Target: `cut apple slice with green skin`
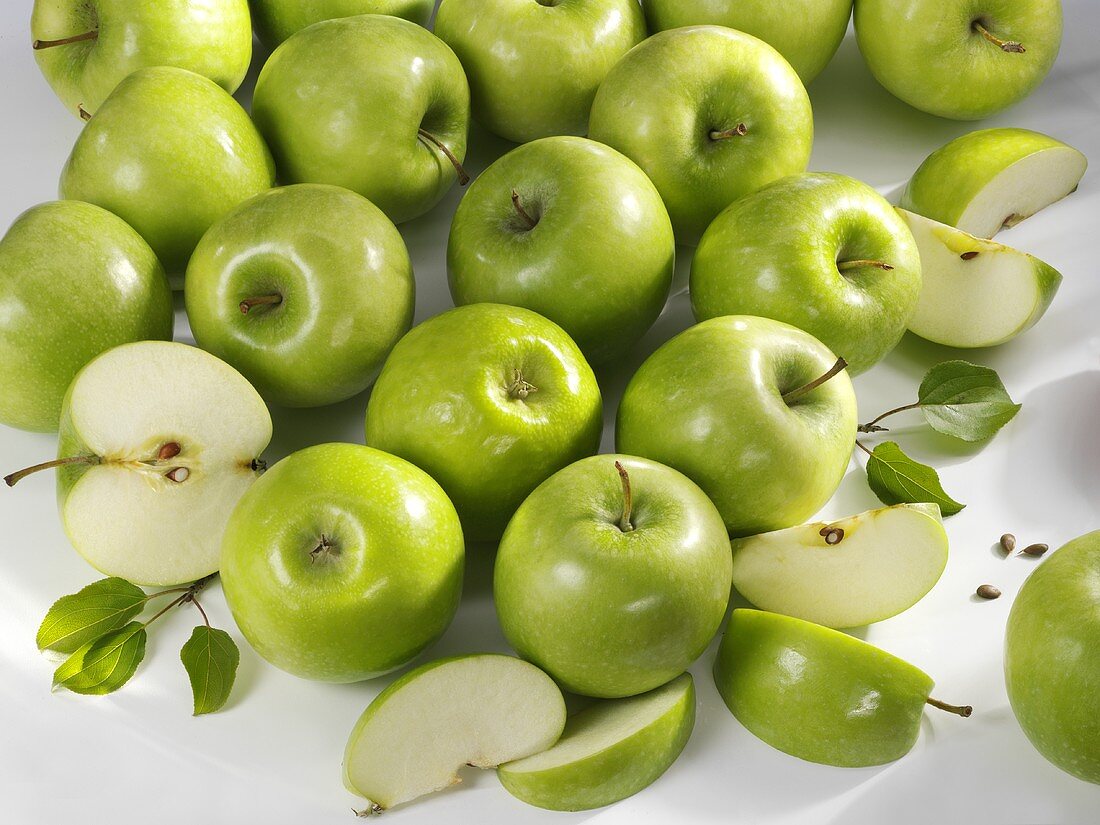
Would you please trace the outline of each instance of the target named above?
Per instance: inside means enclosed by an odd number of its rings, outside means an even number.
[[[696,700],[693,679],[688,672],[663,686],[644,694],[624,699],[603,701],[570,717],[561,738],[555,746],[527,758],[501,765],[497,772],[502,785],[514,796],[534,806],[557,811],[583,811],[613,804],[639,792],[654,782],[674,763],[686,745],[694,726]]]
[[[992,128],[973,132],[952,141],[934,152],[923,162],[907,185],[899,203],[902,208],[955,227],[980,238],[992,238],[1002,227],[1011,227],[1075,191],[1087,167],[1087,159],[1081,152],[1047,135],[1020,128]]]
[[[921,256],[923,285],[917,308],[909,323],[909,330],[923,338],[943,345],[960,348],[992,347],[1007,342],[1032,327],[1048,309],[1062,281],[1061,273],[1039,259],[990,240],[981,239],[955,228],[900,208],[916,242]]]
[[[866,512],[831,523],[817,522],[733,541],[733,582],[738,591],[755,606],[834,628],[857,627],[890,618],[917,603],[939,580],[948,559],[948,541],[937,504],[900,504]]]
[[[344,757],[344,782],[350,791],[368,800],[368,812],[377,813],[461,782],[458,771],[464,766],[488,769],[544,751],[557,742],[566,724],[566,710],[562,693],[549,676],[535,666],[514,657],[495,654],[477,654],[433,661],[410,672],[381,692],[361,716],[349,738]]]

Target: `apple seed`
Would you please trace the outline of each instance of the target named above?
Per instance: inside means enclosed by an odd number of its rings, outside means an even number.
[[[988,584],[983,584],[977,588],[976,595],[984,599],[991,600],[998,599],[1001,595],[1001,591],[995,586]]]
[[[1016,539],[1014,535],[1010,533],[1005,533],[999,538],[999,543],[1006,555],[1006,557],[1012,553],[1016,546]]]
[[[827,526],[819,530],[819,535],[823,536],[827,545],[834,546],[838,544],[843,540],[845,533],[842,528]]]
[[[165,477],[176,483],[182,483],[188,479],[190,472],[188,468],[184,467],[176,467],[166,472]]]
[[[1049,550],[1049,546],[1044,543],[1035,543],[1024,548],[1021,553],[1029,556],[1038,557],[1042,556]]]

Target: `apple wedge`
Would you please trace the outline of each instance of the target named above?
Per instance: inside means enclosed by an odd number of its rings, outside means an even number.
[[[569,718],[561,738],[554,747],[526,758],[502,765],[496,770],[501,783],[510,793],[528,804],[551,810],[566,811],[590,810],[614,803],[640,792],[654,782],[675,762],[690,737],[695,721],[695,690],[691,674],[685,673],[663,686],[635,697],[601,702]]]
[[[911,607],[938,582],[948,559],[948,540],[936,504],[901,504],[865,512],[833,523],[816,522],[733,541],[733,582],[738,591],[756,607],[834,628],[857,627],[886,619]]]
[[[1006,342],[1030,328],[1041,318],[1054,298],[1062,279],[1058,271],[1034,257],[989,240],[979,238],[950,226],[899,208],[916,241],[921,258],[923,286],[916,310],[909,323],[909,329],[918,336],[940,344],[961,348],[991,347]]]
[[[546,750],[559,739],[567,719],[563,696],[553,681],[540,669],[515,657],[495,654],[476,654],[430,662],[404,675],[379,694],[363,713],[351,733],[344,755],[344,781],[348,790],[369,800],[369,812],[378,813],[426,794],[444,789],[460,782],[458,771],[465,765],[487,769]]]
[[[1081,152],[1047,135],[1020,128],[992,128],[973,132],[952,141],[934,152],[922,163],[904,190],[900,203],[902,208],[944,223],[981,238],[991,238],[1003,227],[1011,227],[1075,191],[1087,167],[1087,159]]]

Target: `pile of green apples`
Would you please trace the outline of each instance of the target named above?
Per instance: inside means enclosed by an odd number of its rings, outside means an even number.
[[[807,85],[832,58],[853,16],[852,0],[442,0],[180,0],[146,5],[109,0],[35,0],[34,55],[63,104],[87,121],[60,176],[61,200],[26,211],[0,242],[0,423],[59,434],[58,458],[8,477],[56,469],[61,517],[73,546],[97,570],[139,585],[178,586],[218,572],[242,635],[269,662],[300,677],[341,683],[371,679],[408,665],[442,636],[459,606],[467,544],[497,543],[493,593],[501,628],[519,657],[483,653],[426,663],[385,688],[354,727],[344,759],[345,782],[376,813],[454,784],[463,765],[494,769],[511,794],[546,809],[579,810],[607,805],[646,788],[678,758],[695,725],[695,686],[688,669],[712,643],[729,609],[731,585],[758,609],[733,610],[717,653],[713,680],[733,715],[762,740],[799,758],[843,767],[884,764],[913,747],[926,703],[966,716],[971,710],[931,699],[932,680],[917,668],[840,631],[900,614],[932,589],[947,563],[948,539],[935,504],[899,504],[828,523],[812,522],[849,467],[858,421],[851,375],[872,369],[907,332],[960,349],[1004,343],[1037,323],[1062,279],[1052,267],[990,239],[1077,188],[1086,159],[1057,139],[1016,128],[975,131],[936,151],[914,174],[897,209],[870,187],[846,176],[806,171],[814,137]],[[874,77],[906,103],[941,117],[981,119],[1028,96],[1054,64],[1063,25],[1058,1],[856,0],[853,13],[859,46]],[[1023,590],[1010,619],[1005,673],[1023,728],[1048,758],[1086,781],[1100,779],[1100,611],[1100,533],[1055,552]],[[466,173],[470,119],[517,145],[471,183],[455,214],[445,252],[455,308],[413,327],[416,283],[399,224],[429,213]],[[697,323],[658,349],[631,377],[616,415],[615,455],[598,455],[605,411],[597,374],[628,357],[668,302],[676,258],[694,246],[689,293]],[[318,408],[367,391],[365,444],[317,444],[267,467],[261,457],[273,434],[268,405]],[[252,60],[253,28],[270,51],[247,113],[233,97]],[[196,347],[173,341],[173,287],[180,289]],[[569,717],[562,691],[594,699]]]

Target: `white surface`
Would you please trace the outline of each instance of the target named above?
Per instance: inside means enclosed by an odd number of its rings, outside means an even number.
[[[790,823],[1096,823],[1100,817],[1100,788],[1071,778],[1044,761],[1028,744],[1008,708],[1001,670],[1003,626],[1013,598],[1035,561],[999,558],[992,545],[1003,531],[1054,546],[1100,525],[1100,435],[1096,430],[1100,396],[1100,284],[1095,247],[1100,201],[1100,66],[1095,53],[1100,10],[1091,0],[1066,0],[1066,40],[1054,72],[1030,100],[981,125],[1015,125],[1048,132],[1083,150],[1094,163],[1075,195],[999,237],[1059,267],[1066,279],[1051,311],[1035,329],[1002,348],[967,355],[998,370],[1024,411],[990,446],[965,447],[914,424],[893,433],[914,456],[938,467],[947,490],[970,506],[947,523],[953,552],[942,580],[918,606],[859,635],[929,671],[943,700],[975,705],[969,721],[929,711],[915,751],[894,765],[848,771],[807,764],[773,750],[750,735],[725,711],[709,675],[713,649],[694,666],[701,704],[695,733],[682,757],[656,785],[622,804],[589,814],[551,814],[526,807],[499,788],[494,775],[471,772],[462,786],[387,816],[403,823],[685,822]],[[52,601],[97,577],[68,546],[56,516],[52,478],[42,476],[0,493],[0,785],[4,821],[26,825],[52,823],[312,823],[350,822],[353,799],[341,786],[340,761],[346,737],[363,708],[387,680],[339,688],[300,681],[268,666],[246,647],[230,707],[215,716],[191,719],[189,690],[177,652],[198,617],[174,612],[151,635],[149,655],[132,683],[111,697],[89,698],[49,691],[53,663],[35,651],[34,630]],[[818,129],[812,168],[852,174],[889,193],[905,180],[930,150],[977,126],[923,116],[892,98],[873,83],[850,37],[811,91]],[[56,197],[56,179],[81,124],[58,104],[33,63],[28,28],[30,0],[0,4],[0,222],[5,228],[25,207]],[[465,601],[451,629],[428,656],[505,648],[491,604],[491,553],[471,547]],[[908,338],[884,363],[856,381],[863,419],[911,399],[927,366],[958,353]],[[458,190],[431,214],[401,229],[410,247],[418,280],[418,321],[449,307],[444,268],[445,239]],[[268,458],[325,440],[362,441],[362,396],[328,411],[274,411],[276,436]],[[680,295],[628,363],[602,376],[609,424],[625,381],[647,352],[690,323],[688,301]],[[54,439],[0,428],[0,465],[7,471],[53,456]],[[846,515],[877,505],[855,464],[824,515]],[[470,166],[478,172],[506,145],[475,132]],[[219,594],[212,591],[204,601],[215,623],[236,633]],[[984,581],[998,585],[1006,595],[996,602],[980,603],[970,595]]]

